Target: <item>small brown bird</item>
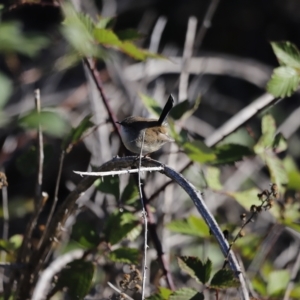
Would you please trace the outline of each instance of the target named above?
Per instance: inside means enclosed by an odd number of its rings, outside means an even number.
[[[132,116],[125,118],[122,122],[118,122],[121,126],[121,134],[122,140],[126,148],[132,152],[137,154],[141,154],[142,143],[143,145],[142,155],[146,155],[155,151],[159,150],[165,143],[174,141],[170,136],[169,138],[167,127],[165,123],[165,120],[174,105],[174,100],[171,94],[158,120],[154,119],[146,118],[136,116]],[[143,135],[145,131],[144,140],[144,145],[143,142]]]

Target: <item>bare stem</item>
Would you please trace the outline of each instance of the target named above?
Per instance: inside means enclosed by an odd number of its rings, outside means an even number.
[[[45,227],[45,230],[39,242],[38,247],[39,248],[44,241],[46,234],[47,228],[48,228],[54,213],[58,200],[59,185],[60,183],[62,173],[62,169],[65,156],[65,152],[64,149],[61,153],[59,164],[59,168],[56,181],[54,197],[52,205],[51,210],[48,216]]]
[[[39,117],[38,134],[38,141],[37,145],[38,153],[38,169],[36,186],[35,193],[35,210],[37,211],[40,204],[42,192],[43,171],[44,154],[43,145],[43,137],[42,128],[40,122],[41,103],[40,96],[40,90],[36,89],[34,93],[36,110]]]

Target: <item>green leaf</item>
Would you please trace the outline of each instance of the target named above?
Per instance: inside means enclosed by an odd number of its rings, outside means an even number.
[[[298,171],[291,171],[287,173],[288,177],[288,183],[287,188],[290,189],[299,190],[300,176],[300,172]]]
[[[269,276],[267,283],[267,292],[269,296],[282,295],[286,288],[289,281],[289,272],[286,270],[277,270],[270,273]]]
[[[255,141],[253,137],[249,135],[249,134],[248,130],[244,127],[241,127],[227,136],[222,141],[217,144],[220,146],[226,144],[237,144],[249,147],[249,148],[253,148]]]
[[[298,88],[298,87],[300,80],[300,76],[298,71],[291,67],[286,66],[282,66],[275,69],[274,70],[271,78],[267,84],[267,91],[273,95],[275,97],[290,97]]]
[[[224,289],[234,287],[239,287],[240,285],[239,281],[237,279],[234,275],[233,271],[226,269],[221,269],[214,275],[211,281],[210,287],[212,288],[219,289]]]
[[[233,198],[241,205],[246,209],[249,210],[251,206],[251,205],[260,203],[257,196],[257,195],[262,192],[259,189],[255,188],[251,188],[251,189],[239,192],[226,192],[226,194]]]
[[[199,96],[195,101],[193,105],[192,106],[188,100],[183,101],[179,103],[173,107],[170,113],[171,117],[175,120],[179,120],[179,119],[183,120],[189,118],[198,108],[200,104],[201,99]]]
[[[276,56],[280,64],[300,69],[300,53],[297,47],[293,44],[289,42],[284,41],[282,42],[271,42],[271,45]]]
[[[70,49],[69,51],[62,56],[57,59],[55,63],[54,68],[58,71],[62,71],[69,68],[73,67],[78,64],[81,63],[81,59],[82,59],[78,53],[75,49]]]
[[[253,151],[248,147],[242,145],[236,144],[227,144],[219,146],[215,149],[216,160],[212,163],[216,164],[220,164],[233,163],[237,161],[239,161],[243,159],[243,157],[248,156],[254,155]]]
[[[76,299],[83,300],[88,293],[91,287],[93,277],[95,269],[95,267],[92,262],[86,261],[79,259],[80,260],[75,260],[67,265],[66,268],[61,271],[57,284],[57,288],[62,289],[67,287],[67,292],[71,299]]]
[[[266,153],[266,155],[262,155],[262,157],[265,161],[270,173],[271,177],[271,182],[275,183],[280,187],[288,183],[288,178],[282,162],[274,153]]]
[[[142,38],[143,36],[143,35],[134,29],[127,29],[120,31],[116,32],[117,35],[120,40],[125,41],[131,41]]]
[[[106,176],[101,180],[99,179],[94,183],[98,190],[102,192],[103,193],[114,195],[118,201],[120,195],[119,184],[119,177],[117,176]]]
[[[119,39],[119,38],[112,30],[100,28],[95,28],[94,31],[94,36],[97,41],[102,45],[106,47],[113,47],[122,52],[130,56],[135,59],[140,60],[144,60],[149,57],[154,57],[158,58],[162,56],[150,52],[139,48],[132,43],[128,41],[123,41]]]
[[[276,124],[274,118],[269,114],[267,114],[263,116],[262,121],[262,134],[259,140],[255,146],[254,145],[254,149],[255,153],[259,154],[264,152],[266,150],[264,149],[272,148],[274,144],[274,140],[276,129]]]
[[[196,141],[188,142],[184,143],[182,146],[184,150],[184,152],[188,155],[190,159],[196,162],[202,163],[211,162],[215,160],[216,156],[213,150],[206,146],[203,142],[199,140],[194,140]]]
[[[7,252],[7,253],[12,252],[13,252],[18,249],[19,249],[22,243],[23,239],[23,235],[17,235],[19,234],[15,235],[14,235],[7,240],[0,239],[0,250],[3,250]]]
[[[169,289],[164,287],[159,287],[158,290],[158,292],[146,298],[148,300],[164,300],[169,299],[169,297],[172,293],[173,292]]]
[[[23,241],[23,235],[19,234],[16,234],[14,235],[9,238],[9,243],[11,244],[12,248],[13,249],[15,250],[20,248]]]
[[[122,46],[122,42],[118,37],[112,30],[108,29],[99,28],[95,28],[94,31],[94,36],[99,43],[105,46],[110,47],[118,47]]]
[[[95,26],[95,27],[103,29],[110,27],[112,23],[114,20],[114,18],[110,17],[104,17],[100,16],[98,21]]]
[[[36,55],[41,49],[45,48],[49,44],[48,39],[42,36],[28,36],[23,33],[21,29],[21,24],[17,23],[10,22],[0,23],[0,53],[18,53],[32,57]]]
[[[170,113],[170,114],[174,120],[179,120],[189,109],[190,108],[190,104],[188,100],[185,100],[175,105],[172,109]]]
[[[209,231],[207,225],[203,219],[192,215],[187,218],[188,219],[179,220],[175,220],[167,224],[167,228],[172,231],[174,232],[200,237],[208,237],[209,235]]]
[[[207,167],[205,177],[208,187],[213,190],[218,191],[219,191],[223,189],[223,187],[220,181],[220,175],[221,173],[219,168],[213,167]]]
[[[185,256],[180,256],[182,257],[178,257],[178,261],[179,267],[193,278],[202,283],[205,284],[209,281],[211,274],[212,267],[212,263],[209,259],[204,263],[198,258],[197,257]]]
[[[134,248],[127,248],[123,247],[110,252],[109,255],[109,259],[115,262],[118,262],[130,264],[138,264],[140,253],[138,249]]]
[[[127,41],[125,41],[120,48],[120,52],[121,51],[128,55],[137,60],[142,60],[142,61],[148,58],[164,58],[163,56],[158,54],[147,51],[148,50],[141,49],[136,46],[132,43]]]
[[[130,205],[135,204],[139,201],[137,201],[139,198],[139,194],[137,185],[132,181],[134,180],[130,180],[122,193],[120,202],[123,204]],[[139,202],[138,205],[140,204]]]
[[[65,19],[63,23],[62,32],[66,39],[80,55],[83,55],[88,57],[92,56],[99,57],[103,56],[99,48],[95,43],[93,33],[95,26],[91,18],[84,14],[76,12],[71,5],[63,4],[63,10],[65,15]]]
[[[251,282],[253,285],[254,290],[258,292],[261,296],[270,296],[267,293],[266,289],[266,285],[265,281],[260,277],[256,276],[251,280]]]
[[[90,121],[92,115],[87,115],[80,123],[77,127],[73,128],[72,128],[70,132],[64,140],[62,144],[62,149],[67,150],[67,152],[70,152],[73,145],[79,141],[85,131],[95,125],[94,124],[94,123]]]
[[[12,84],[11,80],[10,80],[5,76],[1,73],[0,74],[0,92],[1,90],[0,97],[0,109],[4,109],[3,108],[11,94],[12,90]]]
[[[101,241],[100,237],[95,228],[95,224],[85,221],[77,221],[74,225],[72,229],[72,231],[71,238],[81,245],[83,247],[86,249],[97,247]]]
[[[159,291],[160,295],[164,298],[162,299],[168,299],[171,294],[172,294],[172,290],[169,289],[164,287],[159,287]]]
[[[116,211],[116,212],[110,215],[105,225],[104,232],[106,241],[113,245],[117,243],[127,236],[138,225],[138,221],[137,219],[132,213],[128,212],[124,212]]]
[[[40,113],[33,111],[27,114],[19,119],[19,124],[25,128],[38,129],[40,124],[41,125],[43,132],[53,136],[60,137],[64,136],[70,127],[65,120],[61,115],[54,111],[44,109]]]
[[[279,153],[284,151],[287,150],[288,144],[287,146],[287,142],[283,135],[280,133],[278,133],[275,137],[274,141],[273,142],[273,149],[275,153]]]
[[[292,290],[290,294],[290,298],[293,299],[300,299],[300,285],[296,286],[292,289]]]
[[[287,155],[282,162],[283,162],[284,167],[287,172],[296,171],[298,171],[298,169],[297,165],[295,161],[291,156]]]
[[[170,295],[169,300],[204,300],[204,296],[203,294],[198,292],[195,290],[188,288],[182,288],[174,292]]]

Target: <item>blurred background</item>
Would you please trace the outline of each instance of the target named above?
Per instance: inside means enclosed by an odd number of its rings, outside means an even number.
[[[296,0],[204,0],[200,1],[192,0],[120,0],[86,1],[74,0],[72,3],[76,9],[91,16],[112,17],[111,26],[114,32],[121,32],[126,29],[135,29],[140,34],[134,43],[138,46],[163,55],[167,59],[151,59],[141,62],[113,49],[109,49],[102,60],[98,60],[97,67],[100,73],[104,91],[114,116],[118,121],[130,115],[151,116],[142,99],[144,94],[154,99],[162,108],[171,92],[174,96],[177,104],[187,99],[192,107],[198,98],[200,104],[191,117],[175,122],[177,130],[184,129],[191,139],[206,141],[213,132],[254,101],[266,93],[265,88],[274,68],[278,63],[270,45],[270,41],[289,41],[300,47],[300,2]],[[39,224],[44,224],[53,199],[59,164],[62,141],[71,128],[77,126],[85,116],[92,114],[92,120],[96,127],[66,155],[59,186],[58,203],[62,201],[81,179],[73,170],[83,171],[102,164],[117,155],[125,155],[125,151],[108,117],[108,113],[89,73],[81,61],[72,60],[69,44],[62,31],[63,15],[58,1],[2,1],[0,32],[0,102],[1,106],[0,123],[0,166],[7,177],[8,185],[7,190],[9,217],[9,236],[22,235],[32,212],[36,185],[36,145],[37,133],[29,114],[35,107],[34,90],[40,88],[42,108],[55,113],[45,124],[44,141],[45,158],[42,189],[49,194],[49,200],[42,213]],[[174,255],[196,255],[204,258],[209,253],[217,266],[221,266],[223,258],[216,244],[212,243],[207,235],[200,239],[167,230],[165,226],[173,220],[186,218],[197,213],[192,204],[178,187],[170,185],[152,201],[160,237],[163,241],[163,248],[171,262],[171,270],[178,272]],[[285,228],[277,223],[273,215],[266,213],[249,226],[255,246],[251,254],[237,250],[245,260],[246,268],[252,278],[259,274],[261,263],[268,263],[275,270],[290,267],[299,249],[299,231]],[[225,164],[219,167],[223,191],[234,192],[252,188],[260,190],[269,188],[270,177],[262,161],[252,156],[235,164]],[[207,186],[206,177],[207,167],[195,164],[183,173],[204,193],[208,206],[223,228],[233,226],[232,233],[239,222],[239,213],[243,212],[243,207],[225,193],[217,193]],[[300,123],[299,92],[269,109],[288,143],[288,148],[280,158],[290,157],[297,170],[300,157]],[[100,234],[108,216],[120,206],[120,196],[92,188],[80,199],[82,206],[76,220],[89,220]],[[226,140],[251,147],[258,140],[261,130],[261,114],[257,115]],[[151,156],[179,171],[191,161],[175,144],[166,146]],[[122,266],[107,265],[94,288],[94,293],[104,286],[106,296],[111,293],[103,283],[118,275]],[[146,195],[150,196],[167,180],[160,174],[147,176],[145,187]],[[152,285],[148,292],[152,292],[158,284],[163,285],[156,263],[150,270],[149,280]],[[299,204],[300,181],[281,198],[282,203],[287,199]],[[177,272],[176,286],[189,285],[188,277]],[[120,192],[127,185],[129,177],[120,177]],[[268,280],[261,274],[263,284],[258,294],[264,294]],[[150,247],[149,258],[154,265],[156,255],[155,249]],[[40,233],[37,228],[35,235],[38,240]]]

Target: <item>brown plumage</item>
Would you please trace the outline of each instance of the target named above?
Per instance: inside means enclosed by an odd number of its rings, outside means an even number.
[[[174,140],[168,136],[168,129],[164,122],[169,112],[173,106],[174,100],[172,96],[170,96],[158,120],[154,119],[145,118],[136,116],[132,116],[125,118],[122,122],[118,122],[121,126],[121,134],[122,140],[126,148],[132,152],[140,155],[142,145],[143,143],[143,149],[142,154],[145,155],[152,152],[156,151],[162,147],[165,143],[169,142],[173,142]],[[143,134],[144,136],[144,145],[143,142]]]

